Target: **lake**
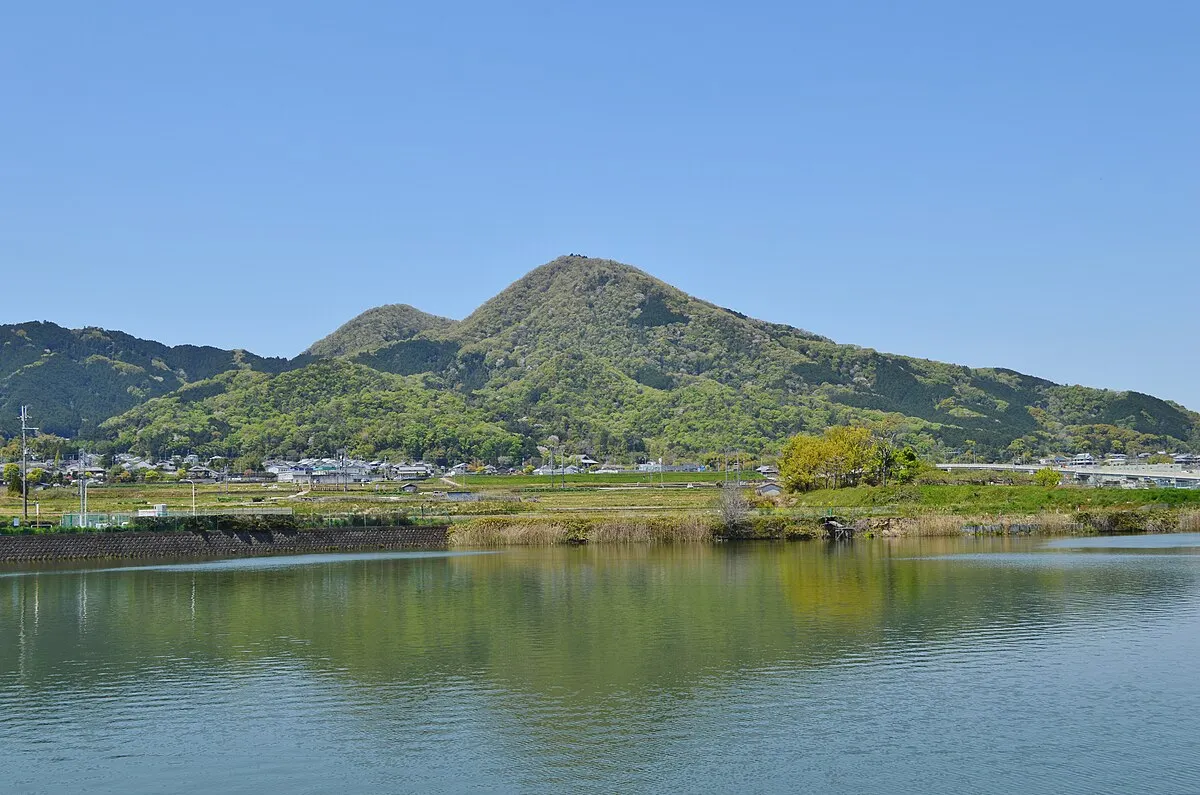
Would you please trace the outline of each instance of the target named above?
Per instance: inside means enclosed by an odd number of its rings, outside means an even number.
[[[327,555],[143,566],[0,568],[0,792],[453,792],[1200,793],[1200,536],[1177,535],[1088,539],[997,538],[516,549],[481,554],[407,553]]]

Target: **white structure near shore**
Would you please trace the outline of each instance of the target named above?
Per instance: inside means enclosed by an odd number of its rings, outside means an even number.
[[[937,468],[947,471],[966,470],[1034,473],[1043,469],[1051,469],[1062,474],[1064,481],[1087,486],[1133,488],[1200,488],[1200,469],[1186,467],[1180,464],[1151,464],[1116,466],[1093,465],[1079,466],[1072,464],[1055,466],[1006,464],[937,464]]]

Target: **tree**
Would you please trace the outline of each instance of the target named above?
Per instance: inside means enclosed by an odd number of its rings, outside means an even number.
[[[1041,486],[1051,488],[1058,486],[1061,481],[1061,474],[1051,468],[1044,468],[1037,471],[1034,476],[1035,483]]]
[[[1022,463],[1030,458],[1030,448],[1027,439],[1022,437],[1010,443],[1006,449],[1008,453],[1016,463]]]
[[[742,488],[735,484],[726,484],[721,491],[718,504],[718,511],[722,525],[727,529],[736,528],[744,522],[749,514],[750,506]]]
[[[792,492],[809,490],[817,487],[820,479],[820,472],[825,459],[827,446],[824,438],[799,434],[790,438],[785,445],[779,460],[780,480],[784,488]]]
[[[244,474],[262,471],[262,457],[251,454],[245,454],[234,460],[232,467],[232,471]]]
[[[34,468],[28,471],[28,481],[31,485],[42,484],[46,479],[46,473],[44,469],[40,468]]]
[[[923,467],[930,466],[921,461],[913,447],[905,447],[897,454],[894,482],[901,483],[910,483],[914,481]]]
[[[8,488],[9,493],[13,495],[21,495],[22,485],[20,466],[14,463],[10,463],[4,465],[3,474],[3,478]]]
[[[874,441],[873,461],[871,466],[875,480],[880,485],[886,486],[891,475],[897,463],[897,457],[900,451],[899,439],[906,430],[895,417],[889,416],[871,426],[871,431]]]
[[[870,466],[875,445],[870,429],[860,426],[835,426],[826,430],[825,435],[829,456],[827,467],[834,487],[856,485],[868,470]]]
[[[790,491],[803,491],[822,486],[834,488],[858,484],[871,467],[876,448],[868,428],[860,426],[835,426],[827,429],[821,437],[798,435],[791,438],[786,444],[780,458],[780,477],[784,487]]]

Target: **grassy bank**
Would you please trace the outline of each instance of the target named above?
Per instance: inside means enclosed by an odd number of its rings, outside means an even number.
[[[448,538],[452,547],[544,546],[566,544],[717,542],[747,540],[807,540],[825,538],[828,532],[821,518],[790,516],[778,513],[753,515],[732,526],[721,525],[715,514],[690,513],[673,516],[646,517],[636,516],[504,517],[475,518],[454,524]],[[1030,514],[932,513],[914,516],[879,516],[845,520],[857,537],[950,537],[968,535],[1091,535],[1107,533],[1157,533],[1200,532],[1200,511],[1160,510],[1105,510],[1086,512],[1046,512]]]
[[[694,483],[659,488],[655,483],[578,481],[564,489],[532,488],[525,479],[544,485],[545,479],[471,477],[467,484],[478,500],[454,503],[433,492],[449,485],[436,479],[421,483],[417,494],[402,493],[399,483],[312,490],[288,484],[200,485],[196,490],[197,513],[218,514],[229,509],[290,508],[298,526],[398,524],[404,515],[419,523],[454,523],[459,545],[654,542],[732,538],[804,538],[821,536],[821,519],[830,515],[873,535],[955,535],[967,532],[1034,532],[1051,534],[1083,532],[1200,532],[1200,490],[1052,488],[1026,484],[945,483],[821,490],[774,499],[756,498],[747,490],[754,506],[746,520],[728,531],[717,527],[718,484]],[[190,483],[101,486],[89,491],[90,512],[133,512],[164,502],[172,512],[190,512],[193,497]],[[77,498],[70,489],[50,489],[30,494],[30,520],[39,506],[42,520],[54,524],[60,514],[77,510]],[[0,494],[0,520],[20,515],[20,497]]]
[[[890,487],[861,487],[814,491],[797,495],[786,503],[796,509],[883,509],[898,516],[913,516],[934,513],[960,514],[983,513],[1036,514],[1046,512],[1069,512],[1106,509],[1125,510],[1154,507],[1200,510],[1200,490],[1162,489],[1110,489],[1063,487],[1042,487],[1034,485],[943,485],[939,484]]]

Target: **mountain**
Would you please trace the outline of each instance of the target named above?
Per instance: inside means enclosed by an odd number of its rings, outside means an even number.
[[[143,396],[130,410],[103,423],[96,435],[112,446],[153,452],[254,453],[264,455],[326,454],[343,446],[367,456],[520,458],[553,434],[574,450],[600,457],[696,455],[729,447],[752,451],[771,450],[796,431],[815,432],[835,423],[890,421],[923,452],[941,454],[970,449],[985,457],[1037,452],[1177,449],[1200,442],[1200,415],[1149,395],[1065,386],[1005,369],[974,369],[838,344],[812,332],[761,321],[686,294],[635,268],[607,260],[571,255],[538,267],[457,323],[402,305],[377,308],[359,316],[288,364],[240,362],[208,377]]]
[[[341,326],[331,334],[313,344],[305,353],[316,356],[342,356],[376,349],[394,342],[408,340],[425,331],[444,328],[453,324],[452,320],[423,312],[407,304],[392,304],[369,309]]]
[[[285,359],[267,359],[242,351],[184,345],[171,347],[118,332],[92,328],[70,330],[46,321],[0,326],[0,434],[11,437],[19,430],[19,405],[29,404],[41,432],[69,437],[94,434],[100,422],[153,398],[164,395],[192,382],[207,379],[229,370],[250,369],[276,373],[290,366]]]

